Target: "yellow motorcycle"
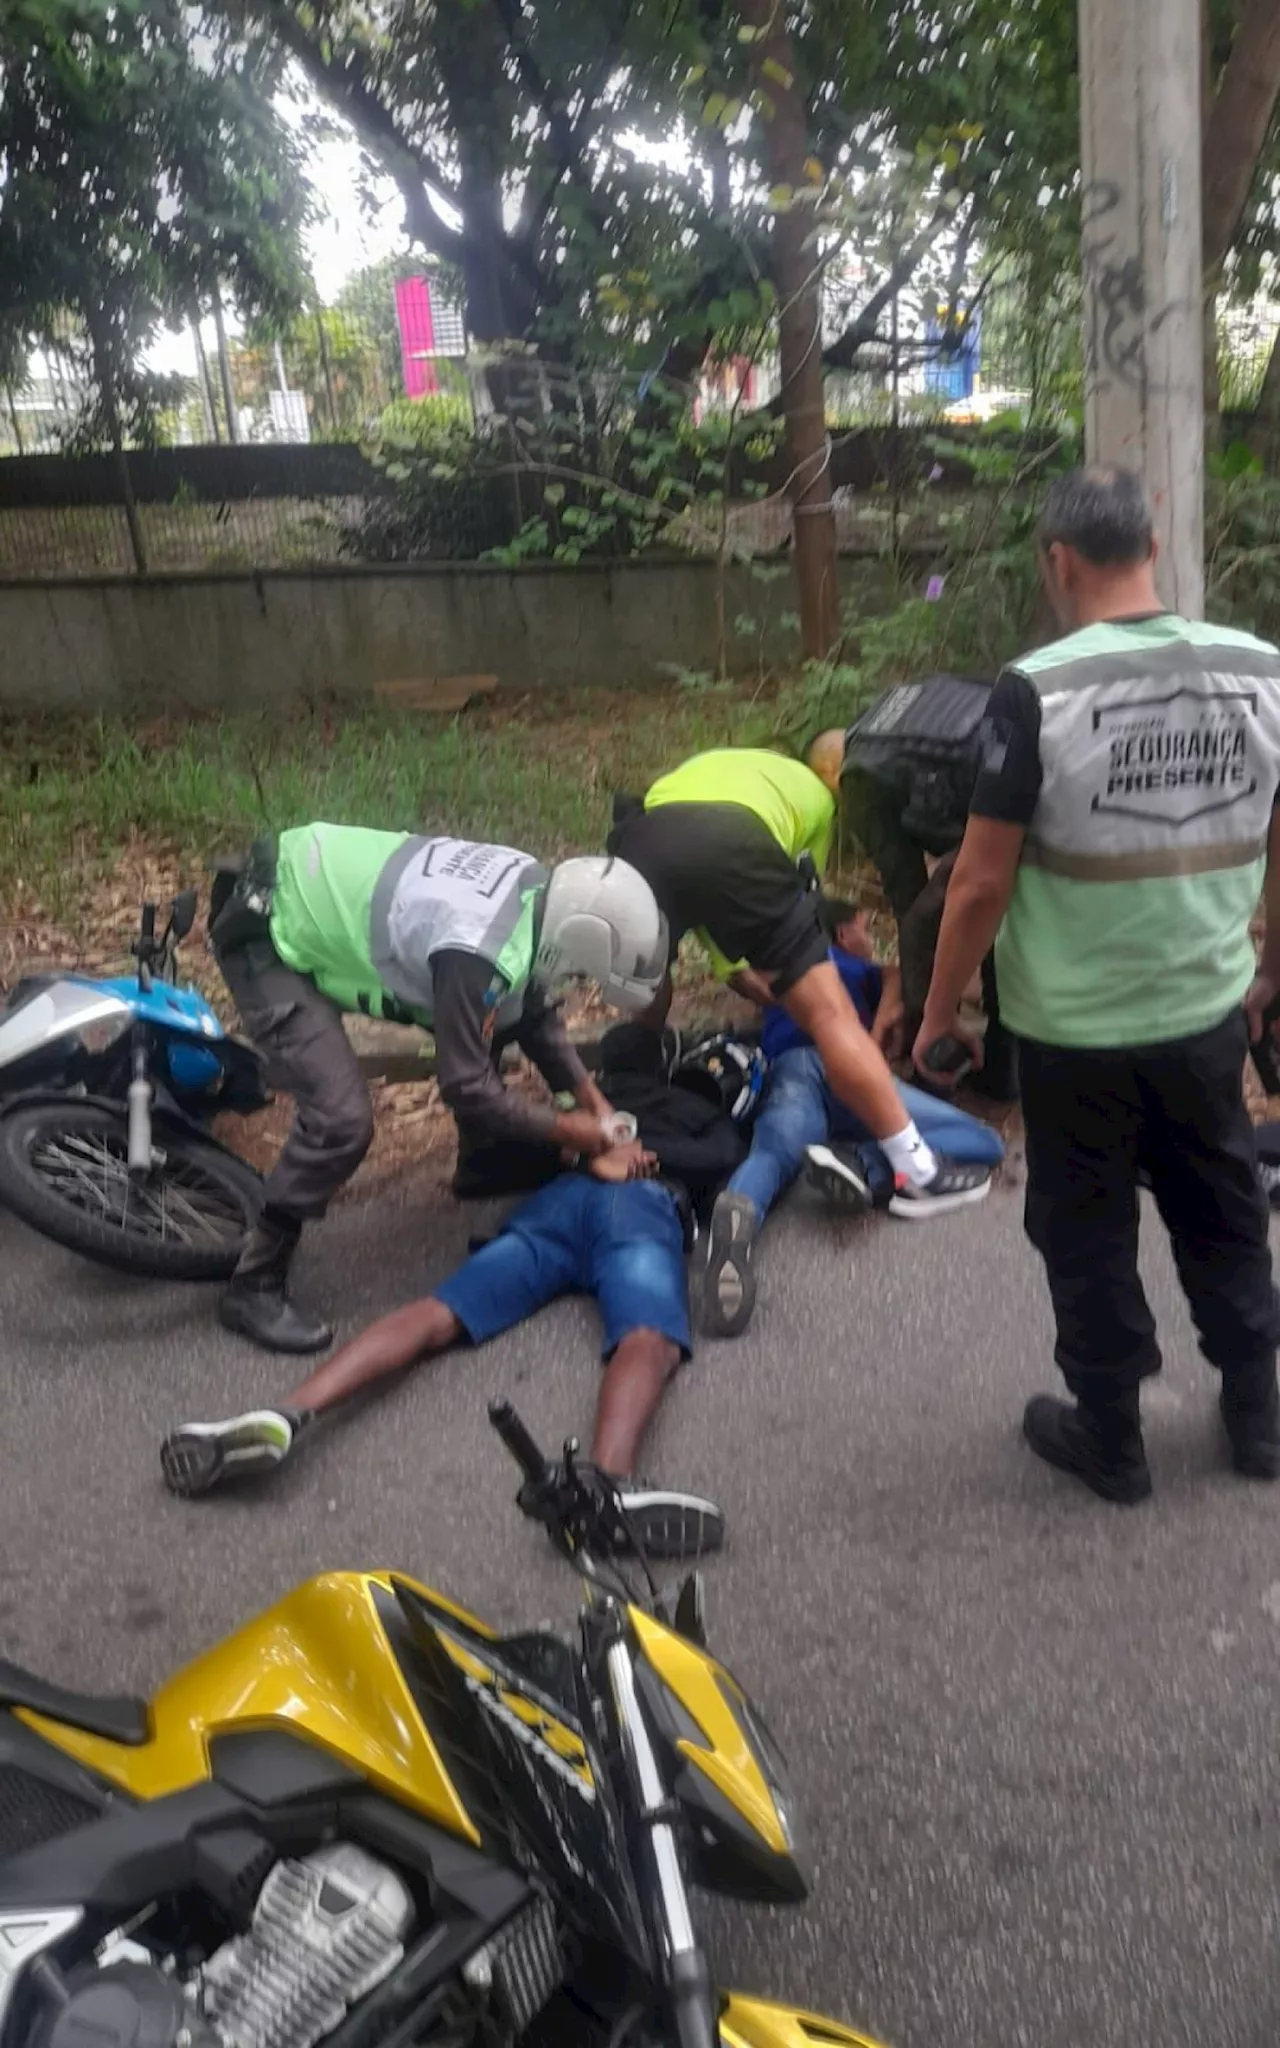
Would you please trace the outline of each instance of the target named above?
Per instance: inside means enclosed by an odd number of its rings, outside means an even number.
[[[782,1758],[764,1724],[730,1673],[706,1652],[698,1576],[664,1597],[640,1558],[644,1589],[592,1553],[623,1511],[614,1486],[569,1446],[552,1465],[505,1403],[490,1418],[525,1475],[518,1500],[582,1574],[585,1592],[576,1645],[544,1633],[500,1637],[444,1596],[394,1572],[332,1573],[310,1581],[172,1678],[150,1701],[81,1696],[0,1663],[0,2048],[507,2048],[580,2042],[627,2048],[875,2048],[839,2023],[716,1989],[690,1904],[691,1885],[750,1900],[799,1902],[808,1890]]]

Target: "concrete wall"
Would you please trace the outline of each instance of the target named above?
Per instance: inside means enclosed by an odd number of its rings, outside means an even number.
[[[55,584],[0,583],[0,707],[164,710],[270,706],[337,696],[359,699],[379,684],[473,674],[496,675],[505,687],[643,683],[669,677],[673,666],[711,668],[716,650],[716,577],[712,564],[665,561],[511,570],[473,564],[107,580],[71,579]],[[725,618],[754,617],[758,626],[731,639],[732,664],[748,672],[765,659],[795,660],[797,641],[781,622],[795,601],[790,574],[762,583],[737,566],[727,576]],[[851,560],[843,573],[864,586],[875,565]]]

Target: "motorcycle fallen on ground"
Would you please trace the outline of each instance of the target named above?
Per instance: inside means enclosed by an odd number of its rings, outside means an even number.
[[[211,1281],[231,1273],[261,1205],[261,1182],[254,1169],[212,1137],[211,1122],[223,1110],[250,1114],[267,1103],[260,1056],[228,1031],[197,989],[176,984],[176,948],[194,924],[198,899],[190,890],[174,898],[164,930],[157,938],[155,905],[143,905],[132,977],[97,979],[71,974],[28,977],[14,988],[0,1014],[0,1201],[37,1231],[94,1260],[141,1276]]]
[[[622,1512],[614,1484],[567,1449],[552,1466],[505,1403],[490,1418],[525,1476],[518,1501],[578,1569],[585,1592],[576,1642],[543,1632],[501,1637],[443,1595],[394,1572],[332,1573],[310,1581],[173,1677],[151,1700],[83,1697],[0,1663],[0,2048],[309,2048],[574,2048],[875,2048],[838,2022],[717,1989],[697,1930],[689,1887],[772,1903],[801,1901],[807,1888],[783,1758],[737,1681],[707,1651],[697,1575],[672,1598],[597,1561],[603,1532]]]

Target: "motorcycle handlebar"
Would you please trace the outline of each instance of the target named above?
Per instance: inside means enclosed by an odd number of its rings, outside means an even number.
[[[512,1405],[507,1401],[489,1403],[489,1420],[511,1456],[520,1467],[527,1480],[534,1482],[541,1481],[548,1469],[548,1462]]]

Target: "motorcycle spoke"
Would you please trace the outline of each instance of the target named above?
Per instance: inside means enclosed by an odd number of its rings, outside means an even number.
[[[217,1227],[219,1223],[229,1223],[237,1233],[243,1226],[241,1215],[230,1205],[222,1205],[221,1216],[214,1217],[210,1207],[204,1208],[194,1203],[172,1179],[161,1179],[158,1191],[143,1184],[136,1188],[130,1187],[129,1194],[134,1200],[147,1205],[158,1226],[156,1234],[162,1238],[177,1238],[184,1243],[193,1244],[202,1239],[220,1241],[226,1232]]]
[[[50,1142],[33,1154],[32,1162],[64,1197],[79,1207],[99,1207],[105,1214],[110,1212],[108,1185],[112,1177],[110,1159],[104,1142],[99,1159],[94,1157],[95,1148],[84,1138]],[[77,1200],[77,1192],[91,1199]]]
[[[92,1213],[130,1235],[195,1247],[236,1238],[246,1226],[243,1212],[226,1188],[191,1162],[180,1159],[167,1163],[154,1180],[135,1180],[130,1176],[123,1139],[114,1142],[107,1134],[93,1137],[76,1133],[49,1138],[31,1149],[30,1162],[53,1191],[71,1206]]]

